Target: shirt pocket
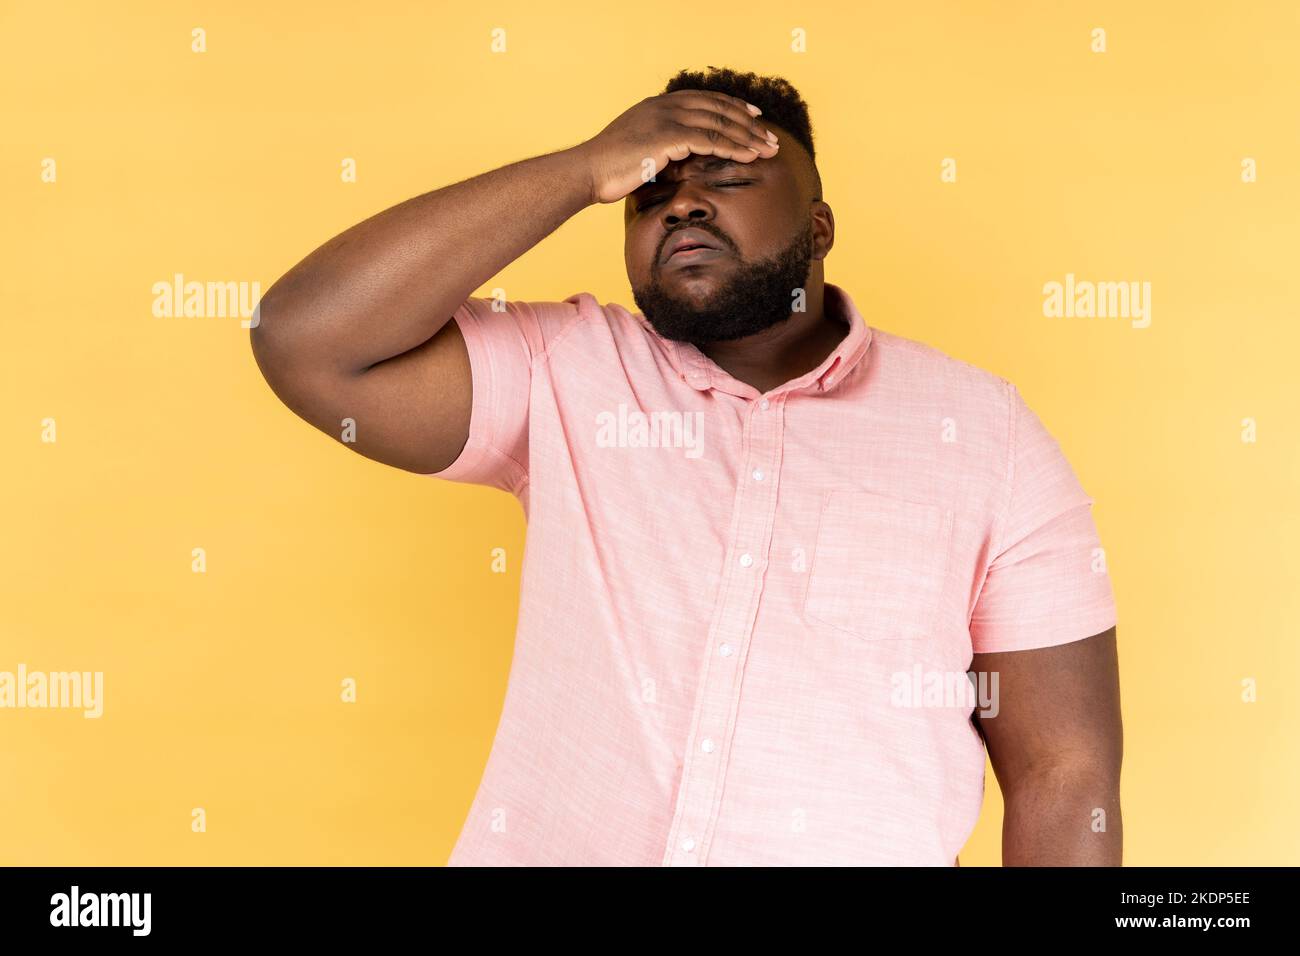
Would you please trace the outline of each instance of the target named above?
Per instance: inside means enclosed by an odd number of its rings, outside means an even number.
[[[943,594],[953,522],[953,511],[934,504],[863,491],[829,491],[824,495],[804,602],[804,617],[865,640],[906,640],[927,637],[935,626]]]

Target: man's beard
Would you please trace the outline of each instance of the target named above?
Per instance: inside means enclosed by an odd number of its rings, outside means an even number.
[[[788,246],[771,258],[754,261],[741,260],[733,277],[701,302],[684,301],[665,289],[655,273],[647,287],[632,290],[638,307],[658,333],[665,338],[698,346],[713,342],[733,340],[755,334],[791,317],[794,290],[805,288],[814,249],[814,235],[811,221],[806,230],[796,236]]]

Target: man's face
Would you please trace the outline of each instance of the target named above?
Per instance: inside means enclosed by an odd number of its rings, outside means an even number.
[[[812,260],[823,258],[829,247],[817,242],[813,208],[811,176],[802,166],[807,156],[788,134],[774,127],[783,147],[777,155],[744,163],[698,154],[668,165],[653,181],[643,184],[625,200],[625,260],[636,305],[664,338],[700,345],[746,337],[790,318],[794,290],[806,287]],[[697,240],[715,248],[669,255],[676,243]]]

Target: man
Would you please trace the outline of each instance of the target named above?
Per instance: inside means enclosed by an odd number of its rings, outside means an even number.
[[[1004,864],[1120,864],[1120,730],[1113,598],[1086,495],[1059,447],[1010,382],[865,322],[846,291],[823,280],[835,222],[822,194],[806,105],[785,80],[711,69],[709,74],[684,72],[579,146],[509,165],[405,202],[347,230],[292,269],[264,296],[252,347],[270,386],[292,410],[330,435],[354,419],[356,452],[414,473],[502,488],[519,498],[529,522],[516,647],[504,711],[481,785],[449,862],[453,865],[954,865],[982,807],[985,743],[1005,796]],[[578,293],[561,302],[477,299],[471,293],[588,204],[624,201],[626,263],[639,313]]]

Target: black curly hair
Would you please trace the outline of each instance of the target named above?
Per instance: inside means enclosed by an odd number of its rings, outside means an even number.
[[[669,80],[662,93],[666,94],[684,89],[699,89],[723,93],[743,99],[763,110],[759,121],[769,121],[791,135],[806,151],[810,160],[815,186],[814,200],[822,200],[822,182],[816,163],[813,133],[807,105],[798,92],[786,79],[778,76],[761,76],[751,72],[740,72],[732,69],[709,66],[707,72],[683,70]]]

